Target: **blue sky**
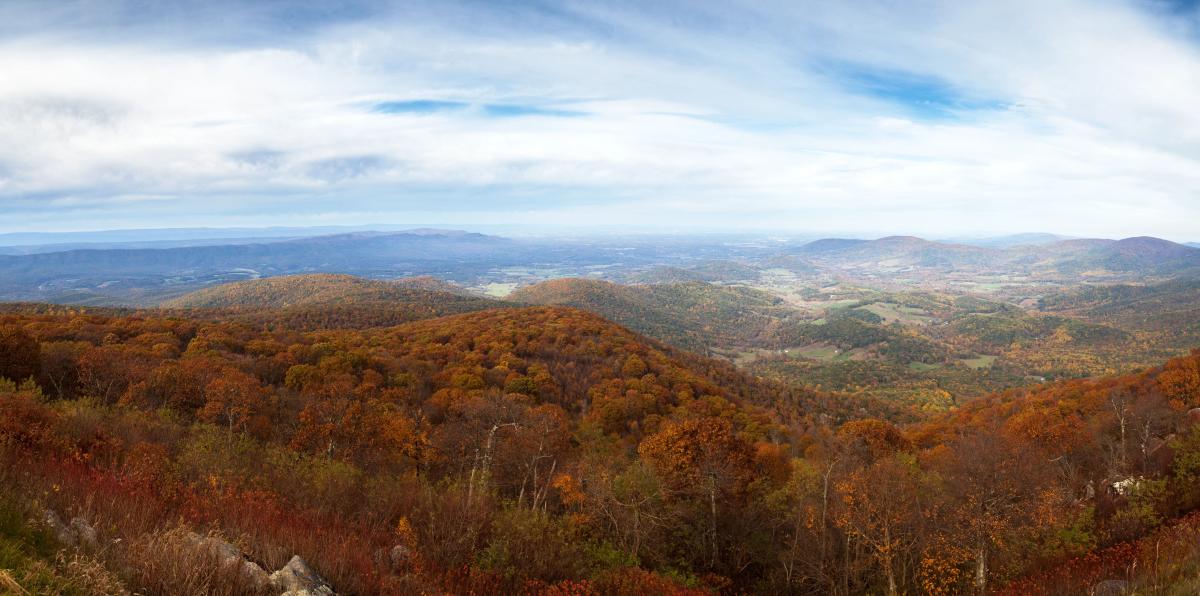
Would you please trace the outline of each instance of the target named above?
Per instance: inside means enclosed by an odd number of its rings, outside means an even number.
[[[154,227],[437,223],[455,225],[620,226],[962,235],[1044,230],[1083,236],[1155,235],[1200,241],[1200,4],[1190,0],[845,1],[361,2],[158,2],[85,0],[50,3],[16,0],[0,3],[0,231]]]

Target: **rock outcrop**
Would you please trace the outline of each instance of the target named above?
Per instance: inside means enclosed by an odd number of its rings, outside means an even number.
[[[79,547],[93,549],[98,546],[98,539],[96,530],[82,517],[76,517],[72,518],[69,525],[63,522],[61,517],[51,509],[46,509],[42,519],[43,525],[52,532],[57,540],[64,545],[72,547]]]
[[[47,509],[43,516],[42,522],[54,535],[58,542],[70,546],[76,546],[78,542],[78,538],[72,530],[62,520],[57,513],[50,509]]]
[[[77,540],[79,546],[93,549],[98,546],[98,539],[96,530],[82,517],[73,517],[70,523],[70,529],[74,534]]]
[[[188,541],[219,560],[223,568],[229,568],[236,567],[244,579],[258,590],[265,588],[270,582],[269,574],[256,563],[250,560],[234,545],[213,536],[204,537],[190,531],[187,535]]]
[[[334,596],[335,593],[329,585],[318,575],[298,556],[293,556],[291,560],[281,569],[271,574],[270,581],[272,586],[283,591],[281,596]]]
[[[234,545],[215,536],[203,536],[194,532],[187,532],[184,539],[200,552],[217,560],[223,569],[237,569],[243,578],[256,592],[277,591],[283,596],[336,596],[334,590],[300,556],[293,556],[285,566],[270,574]],[[46,509],[40,521],[55,537],[62,544],[69,547],[94,549],[99,545],[97,531],[83,517],[73,517],[68,525],[54,510]],[[394,564],[407,560],[410,554],[404,547],[397,547],[390,552]]]

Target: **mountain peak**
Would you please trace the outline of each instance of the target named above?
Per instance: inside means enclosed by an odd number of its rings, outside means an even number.
[[[1112,245],[1114,249],[1122,254],[1135,254],[1153,257],[1172,257],[1196,255],[1200,255],[1197,249],[1156,237],[1144,236],[1139,236],[1118,240]]]

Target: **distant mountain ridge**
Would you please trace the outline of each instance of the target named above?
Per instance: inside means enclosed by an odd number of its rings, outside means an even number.
[[[415,230],[403,232],[361,232],[261,243],[152,249],[75,250],[14,256],[0,256],[0,297],[43,300],[57,292],[69,292],[78,287],[101,286],[118,293],[125,286],[154,283],[157,291],[168,292],[173,287],[278,275],[319,272],[368,274],[394,277],[424,275],[464,269],[464,263],[492,266],[522,262],[530,256],[531,250],[510,239],[462,231]]]
[[[0,299],[103,305],[152,305],[201,287],[230,281],[312,273],[341,273],[373,278],[432,276],[469,286],[510,288],[564,276],[587,277],[628,282],[671,283],[690,281],[760,285],[801,278],[855,277],[869,281],[936,283],[950,273],[961,279],[973,276],[1020,277],[1026,281],[1062,283],[1093,282],[1110,283],[1156,282],[1179,277],[1200,276],[1200,249],[1156,238],[1072,239],[1030,244],[1043,235],[1022,235],[1024,244],[994,247],[933,241],[911,236],[891,236],[877,239],[827,238],[800,244],[777,239],[684,236],[553,239],[513,239],[465,231],[422,228],[402,231],[363,231],[299,238],[236,239],[223,244],[110,248],[91,247],[52,251],[15,247],[7,250],[37,254],[0,254]]]
[[[950,270],[966,267],[977,267],[1034,273],[1059,272],[1078,275],[1092,272],[1164,274],[1200,273],[1200,249],[1153,237],[1132,237],[1119,240],[1099,239],[1068,239],[1045,243],[992,247],[937,242],[909,236],[892,236],[870,240],[823,239],[800,246],[793,253],[823,266],[856,269],[922,268]]]
[[[20,232],[0,233],[0,247],[93,244],[172,242],[181,243],[210,240],[284,239],[299,238],[367,231],[386,232],[405,231],[410,229],[425,230],[434,228],[376,224],[372,225],[295,226],[243,227],[214,227],[123,229],[63,232]]]

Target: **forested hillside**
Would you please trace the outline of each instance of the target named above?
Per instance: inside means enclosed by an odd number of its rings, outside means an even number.
[[[506,306],[503,302],[471,294],[452,284],[431,278],[416,278],[382,281],[326,273],[275,277],[223,284],[196,291],[162,303],[162,310],[168,313],[183,314],[193,318],[234,321],[249,325],[259,325],[297,330],[382,327],[418,320]]]
[[[524,288],[508,296],[509,300],[528,304],[570,306],[589,310],[636,331],[685,349],[704,354],[716,346],[771,344],[782,322],[798,314],[778,297],[764,291],[738,286],[723,286],[700,282],[690,282],[643,285],[620,285],[604,281],[580,279],[563,279],[545,282]]]
[[[779,386],[747,376],[729,364],[673,350],[583,311],[555,306],[490,310],[378,328],[305,331],[141,313],[103,315],[11,309],[0,320],[0,400],[0,479],[11,488],[0,503],[0,535],[15,582],[38,589],[96,590],[101,584],[139,592],[252,593],[249,576],[206,569],[187,532],[227,539],[259,569],[278,569],[297,554],[340,593],[472,592],[643,593],[675,592],[954,593],[1002,586],[1090,552],[1145,535],[1198,505],[1193,452],[1200,448],[1189,409],[1200,406],[1200,352],[1132,376],[1072,381],[1000,393],[930,418],[878,401]],[[1064,593],[1086,593],[1094,576],[1056,578]],[[60,519],[78,519],[65,534],[42,522],[51,510]],[[64,559],[52,556],[64,538],[77,544]]]
[[[164,302],[162,306],[168,308],[282,308],[299,306],[326,305],[382,301],[409,302],[428,299],[432,296],[442,299],[447,298],[433,293],[442,289],[415,288],[409,285],[391,281],[377,281],[349,275],[335,274],[309,274],[266,278],[217,285]]]

